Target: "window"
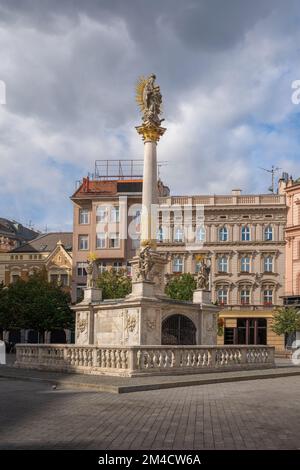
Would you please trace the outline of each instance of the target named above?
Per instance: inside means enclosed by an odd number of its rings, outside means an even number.
[[[121,270],[122,268],[122,262],[118,261],[117,261],[113,263],[113,269],[117,272]]]
[[[266,228],[265,226],[264,235],[264,240],[267,241],[272,241],[273,239],[273,229],[269,224]]]
[[[263,292],[263,300],[264,306],[272,306],[273,304],[273,291],[272,289],[268,287],[269,288],[265,288]]]
[[[195,273],[197,273],[201,270],[200,269],[202,262],[200,261],[196,261],[195,266]]]
[[[57,284],[58,282],[58,274],[50,274],[50,282],[54,284]]]
[[[183,229],[180,227],[176,227],[174,230],[174,241],[177,242],[183,242]]]
[[[240,297],[242,306],[243,305],[249,305],[250,303],[250,289],[247,287],[243,287],[240,292]]]
[[[219,241],[225,242],[223,241],[228,241],[228,229],[225,227],[223,227],[219,229]]]
[[[106,207],[102,206],[97,206],[96,211],[96,222],[106,222],[107,216],[107,211]]]
[[[250,257],[246,256],[243,256],[241,259],[241,272],[250,272]]]
[[[158,229],[157,234],[157,241],[159,242],[163,242],[164,238],[164,232],[163,227],[160,226]]]
[[[68,275],[66,274],[61,274],[60,277],[60,282],[61,286],[68,286]]]
[[[79,212],[79,223],[82,224],[88,224],[89,222],[89,213],[88,209],[80,209]]]
[[[13,274],[12,277],[12,283],[14,283],[18,281],[20,277],[18,274]]]
[[[111,209],[111,222],[118,223],[119,223],[120,219],[119,221],[119,208],[120,207],[116,206]]]
[[[132,275],[132,267],[130,262],[128,262],[127,261],[126,266],[127,275],[131,277]]]
[[[204,242],[205,240],[205,228],[203,225],[199,227],[197,227],[196,232],[196,241],[199,242]]]
[[[86,288],[86,285],[84,284],[77,284],[76,291],[76,295],[77,301],[79,301],[83,299],[84,293],[84,288]]]
[[[88,236],[86,235],[79,235],[79,241],[78,246],[79,250],[87,250],[89,249]]]
[[[102,249],[106,247],[106,234],[103,232],[101,232],[96,234],[96,248],[98,249]]]
[[[217,291],[217,299],[219,304],[222,305],[227,305],[228,301],[228,291],[227,287],[220,287]]]
[[[77,275],[80,276],[86,276],[87,274],[85,268],[87,264],[88,263],[82,262],[78,262],[77,265]]]
[[[243,226],[241,230],[241,240],[244,241],[250,241],[250,227],[247,226]]]
[[[228,272],[228,258],[226,256],[222,256],[218,258],[218,271],[221,272]]]
[[[98,272],[101,274],[106,271],[107,267],[106,262],[99,262],[98,265]]]
[[[269,255],[264,257],[264,272],[273,272],[273,257]]]
[[[110,234],[109,241],[109,248],[119,248],[120,244],[119,233],[113,233],[115,234]]]
[[[183,271],[183,259],[180,257],[175,257],[173,260],[173,272],[176,273],[182,273]]]

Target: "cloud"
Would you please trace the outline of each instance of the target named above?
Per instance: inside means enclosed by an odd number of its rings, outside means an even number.
[[[266,191],[269,185],[268,175],[259,170],[259,166],[270,167],[273,163],[297,176],[300,171],[298,160],[299,148],[299,108],[291,103],[291,82],[300,78],[299,55],[299,9],[296,1],[291,0],[287,5],[275,0],[246,3],[235,0],[221,1],[115,1],[12,1],[0,0],[0,44],[1,62],[0,79],[5,81],[7,89],[7,104],[0,107],[0,141],[1,215],[27,222],[31,219],[42,230],[47,223],[49,229],[72,228],[72,207],[68,197],[73,193],[75,181],[93,170],[95,159],[142,158],[143,145],[134,128],[140,118],[134,99],[134,86],[138,76],[156,72],[163,94],[167,132],[158,146],[159,158],[169,163],[160,169],[163,179],[171,188],[172,193],[225,193],[238,186],[246,192]]]

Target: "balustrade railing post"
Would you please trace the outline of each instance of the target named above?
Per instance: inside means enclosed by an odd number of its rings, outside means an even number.
[[[248,350],[248,347],[241,347],[240,351],[241,353],[241,364],[247,364],[248,362],[247,354]]]
[[[273,347],[268,347],[267,350],[268,354],[268,358],[267,362],[273,364],[274,364],[274,358],[275,348]]]
[[[215,368],[216,362],[216,352],[217,352],[216,348],[212,348],[208,350],[210,353],[210,362],[209,366],[213,368],[214,366]]]
[[[138,349],[136,348],[129,347],[127,351],[128,353],[128,365],[129,373],[132,373],[136,371],[137,369],[137,357]]]
[[[43,361],[43,345],[42,347],[40,346],[38,347],[38,351],[37,360],[38,364],[41,364]]]

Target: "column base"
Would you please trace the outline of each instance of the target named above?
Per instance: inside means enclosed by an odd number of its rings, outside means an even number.
[[[198,289],[194,291],[193,296],[193,303],[206,304],[211,304],[211,291],[208,290]]]
[[[97,288],[91,287],[93,288],[85,288],[84,291],[84,298],[82,302],[80,303],[92,303],[101,302],[102,298],[102,290],[101,288]]]

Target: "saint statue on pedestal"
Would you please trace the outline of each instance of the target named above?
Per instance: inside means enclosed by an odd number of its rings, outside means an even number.
[[[209,282],[210,266],[207,265],[204,259],[201,263],[200,268],[197,274],[196,279],[197,289],[204,290],[208,290],[209,288]]]

